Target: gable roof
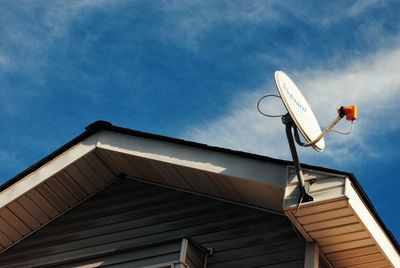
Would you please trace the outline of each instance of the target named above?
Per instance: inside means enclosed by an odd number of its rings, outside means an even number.
[[[107,121],[99,120],[85,127],[85,131],[76,137],[45,157],[1,185],[0,186],[0,192],[4,190],[26,176],[28,174],[36,170],[45,164],[63,153],[75,145],[91,136],[95,133],[104,130],[147,139],[177,144],[191,147],[225,154],[270,163],[284,165],[289,165],[293,164],[289,161],[278,159],[260,155],[239,151],[214,146],[210,146],[206,144],[189,141],[160,135],[143,132],[113,125]],[[350,176],[352,180],[359,188],[363,192],[361,185],[359,184],[354,175],[350,173],[332,169],[310,165],[302,164],[303,168],[311,169]],[[364,193],[366,198],[367,198],[366,194]],[[368,200],[369,203],[373,204]]]
[[[236,151],[178,139],[146,133],[119,127],[105,121],[98,121],[86,127],[84,132],[60,148],[0,186],[0,207],[8,213],[24,204],[24,196],[50,209],[44,217],[42,224],[29,226],[30,230],[17,230],[12,239],[0,237],[0,250],[4,250],[55,218],[113,182],[117,176],[130,176],[136,179],[149,180],[153,183],[213,197],[280,214],[284,213],[281,203],[287,186],[283,178],[287,177],[288,169],[292,162]],[[361,200],[383,231],[398,254],[399,245],[379,216],[354,175],[340,171],[308,165],[301,165],[304,169],[348,178]],[[74,198],[64,191],[67,186],[77,188]],[[65,198],[70,198],[70,205],[60,200],[63,190]],[[162,174],[166,173],[170,177],[174,177],[173,181]],[[93,182],[93,177],[99,178]],[[73,178],[79,176],[79,180]],[[52,201],[54,205],[49,205]]]

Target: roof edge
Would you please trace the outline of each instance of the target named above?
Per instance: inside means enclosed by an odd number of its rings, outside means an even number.
[[[20,173],[0,185],[0,193],[8,188],[29,174],[38,169],[45,164],[63,153],[80,142],[99,131],[104,130],[143,138],[189,146],[205,150],[247,158],[260,161],[284,165],[292,165],[292,161],[283,160],[255,154],[223,148],[195,142],[144,132],[134,130],[113,125],[111,122],[103,120],[98,120],[85,127],[85,131],[42,159],[30,166]],[[348,176],[368,208],[384,230],[388,237],[394,245],[398,253],[400,254],[400,248],[399,244],[391,232],[386,226],[362,187],[354,175],[354,174],[337,170],[316,166],[305,164],[301,164],[302,168],[325,172],[336,173],[336,174]]]

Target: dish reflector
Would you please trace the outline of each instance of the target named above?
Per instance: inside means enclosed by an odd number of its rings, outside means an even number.
[[[321,133],[321,129],[319,124],[313,112],[308,103],[294,82],[290,79],[288,75],[282,71],[275,71],[275,79],[276,85],[283,102],[296,125],[300,132],[308,143],[313,142]],[[325,143],[323,138],[311,146],[318,152],[324,151]]]

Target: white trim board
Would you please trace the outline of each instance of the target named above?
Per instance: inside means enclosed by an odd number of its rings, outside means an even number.
[[[371,235],[380,249],[387,257],[390,261],[394,267],[400,267],[400,257],[393,245],[373,216],[372,214],[365,205],[357,193],[353,186],[350,186],[347,192],[349,205],[352,207],[360,221],[365,227]]]
[[[142,138],[106,131],[101,131],[97,147],[104,149],[155,160],[202,170],[255,181],[267,184],[284,189],[286,185],[285,177],[286,175],[286,166],[233,156],[225,154],[182,145]]]
[[[18,181],[11,186],[4,190],[0,194],[0,209],[20,196],[24,194],[57,173],[83,156],[89,153],[95,149],[99,134],[94,134],[86,139],[70,148],[55,158],[46,163],[39,168]]]

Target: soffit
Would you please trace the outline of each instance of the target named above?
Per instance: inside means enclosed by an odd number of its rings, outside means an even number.
[[[267,162],[264,167],[261,161],[249,160],[214,152],[210,153],[195,149],[191,151],[189,147],[169,146],[165,152],[165,143],[151,143],[146,147],[136,146],[137,151],[132,151],[127,144],[121,148],[120,137],[116,139],[119,143],[109,143],[105,140],[100,141],[105,133],[97,133],[72,147],[27,175],[0,193],[0,251],[3,251],[23,239],[109,185],[123,174],[132,178],[162,185],[235,203],[282,214],[283,187],[277,187],[279,175],[284,182],[282,175],[285,171],[285,167],[274,164],[271,168]],[[274,185],[266,184],[268,180],[274,181]],[[113,133],[107,133],[107,138],[114,135]],[[266,175],[263,170],[270,170]],[[106,144],[108,149],[102,149]]]
[[[309,170],[304,171],[306,184],[312,183],[309,187],[311,196],[315,197],[313,202],[302,203],[299,207],[300,192],[298,186],[297,177],[293,169],[288,170],[288,187],[286,188],[284,208],[285,212],[307,240],[317,242],[324,257],[330,262],[333,267],[400,267],[400,258],[395,246],[391,242],[371,212],[357,193],[348,177]]]
[[[4,250],[31,234],[101,190],[111,183],[116,179],[116,174],[105,165],[94,151],[91,151],[45,179],[39,175],[44,174],[43,170],[39,170],[42,174],[35,174],[28,178],[32,187],[28,190],[29,181],[24,180],[20,181],[21,185],[16,185],[16,189],[12,189],[14,193],[6,195],[2,192],[0,196],[4,204],[0,209],[0,251]],[[12,200],[7,203],[5,198],[16,195],[18,190],[22,192]],[[40,183],[36,184],[34,178],[40,179]]]

